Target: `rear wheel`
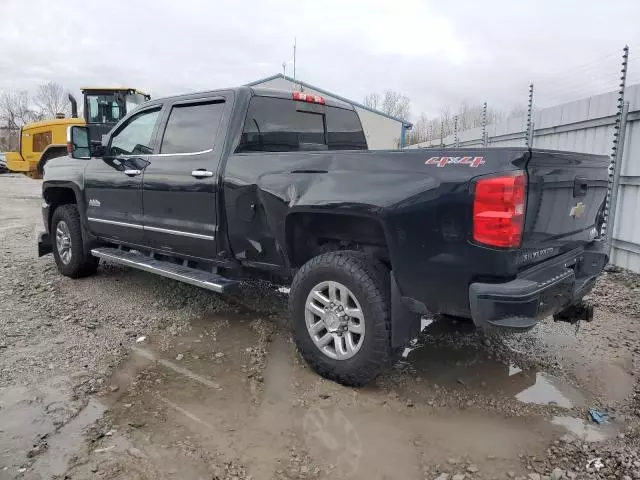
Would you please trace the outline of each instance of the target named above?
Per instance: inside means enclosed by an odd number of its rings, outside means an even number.
[[[296,274],[290,292],[289,307],[295,341],[304,359],[321,376],[349,386],[361,386],[371,381],[397,358],[396,352],[391,345],[391,313],[389,287],[389,271],[375,259],[359,252],[342,251],[322,254],[310,260]]]
[[[58,270],[64,275],[73,278],[78,278],[88,276],[92,274],[97,270],[99,259],[84,252],[81,223],[79,213],[76,205],[70,204],[61,206],[56,209],[53,215],[50,231],[54,257]]]

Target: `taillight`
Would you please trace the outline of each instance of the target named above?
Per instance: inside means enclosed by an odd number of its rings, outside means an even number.
[[[475,181],[473,211],[473,238],[476,242],[492,246],[507,248],[520,247],[524,225],[524,219],[526,200],[526,188],[527,178],[525,172],[519,171],[503,175],[479,179]]]
[[[325,99],[321,96],[310,94],[305,93],[297,91],[293,91],[292,96],[293,100],[299,101],[303,101],[309,103],[325,104]]]

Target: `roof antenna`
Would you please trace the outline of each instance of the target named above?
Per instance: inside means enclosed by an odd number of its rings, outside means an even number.
[[[282,63],[283,73],[283,74],[286,79],[286,62],[284,62]]]
[[[293,54],[293,72],[294,90],[296,87],[296,55],[297,41],[297,37],[294,37]]]

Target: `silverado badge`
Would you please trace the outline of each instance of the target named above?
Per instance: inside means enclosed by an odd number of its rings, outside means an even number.
[[[580,218],[583,215],[585,210],[585,206],[582,202],[578,202],[576,205],[571,208],[569,216],[576,218]]]

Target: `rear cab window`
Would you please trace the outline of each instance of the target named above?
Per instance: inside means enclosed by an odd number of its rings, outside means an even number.
[[[239,146],[236,152],[276,152],[338,150],[367,150],[367,144],[360,120],[355,111],[328,105],[314,104],[283,98],[253,96],[250,102]]]

